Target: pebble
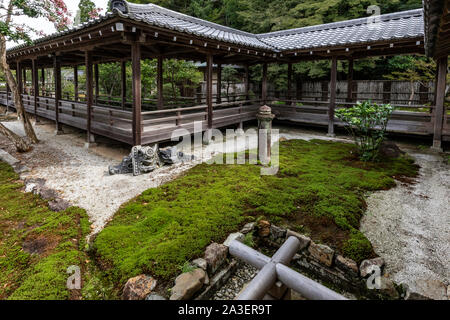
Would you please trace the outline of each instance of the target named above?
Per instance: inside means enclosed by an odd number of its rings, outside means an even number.
[[[241,266],[237,269],[232,277],[230,277],[228,281],[222,286],[220,290],[216,292],[212,299],[215,300],[234,300],[241,291],[243,287],[253,279],[256,275],[258,270],[255,268],[247,264],[241,264]]]

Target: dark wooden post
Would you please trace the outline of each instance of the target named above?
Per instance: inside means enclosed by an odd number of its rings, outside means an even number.
[[[337,57],[333,55],[332,60],[331,70],[330,89],[330,98],[328,116],[329,116],[328,127],[328,135],[330,136],[334,136],[334,120],[336,101],[336,95],[337,73]]]
[[[38,122],[37,109],[38,105],[39,87],[38,70],[37,63],[37,59],[33,59],[32,62],[32,80],[33,84],[34,104],[34,110],[36,124]]]
[[[438,151],[442,151],[441,142],[442,144],[442,138],[443,124],[445,109],[445,99],[446,81],[448,62],[448,56],[437,59],[437,66],[438,80],[436,86],[436,103],[434,115],[434,131],[433,144],[432,149]]]
[[[10,88],[8,83],[6,83],[6,114],[10,113],[9,112],[9,98]]]
[[[73,69],[74,75],[74,99],[77,103],[79,100],[79,90],[78,73],[78,66],[74,66],[74,71]]]
[[[42,84],[41,82],[42,88],[42,96],[46,95],[45,78],[45,68],[42,68],[41,71],[41,80]]]
[[[248,100],[250,99],[249,94],[249,81],[250,83],[249,74],[249,67],[246,63],[245,68],[245,99]]]
[[[354,65],[354,61],[351,57],[348,61],[348,67],[347,86],[347,102],[353,102],[353,81]]]
[[[22,76],[23,76],[21,63],[18,61],[16,65],[16,79],[17,81],[19,94],[22,94],[23,92],[23,81]]]
[[[289,100],[289,102],[288,104],[293,102],[291,101],[293,97],[292,96],[292,81],[293,71],[293,67],[292,63],[288,63],[288,71],[287,88],[287,100]]]
[[[141,145],[142,126],[141,102],[142,104],[141,97],[142,92],[141,87],[141,46],[139,42],[133,42],[131,46],[132,64],[132,83],[133,105],[133,120],[132,124],[133,142],[133,146]]]
[[[123,110],[125,110],[126,106],[127,96],[127,89],[126,85],[127,85],[126,65],[126,61],[121,61],[121,104]]]
[[[58,134],[57,135],[62,133],[61,125],[59,121],[59,105],[61,97],[61,92],[62,88],[61,83],[61,64],[60,57],[54,54],[53,59],[54,78],[55,84],[55,121],[56,127],[55,134]]]
[[[99,93],[99,66],[100,65],[96,64],[94,66],[95,87],[95,105],[98,105]]]
[[[385,104],[387,104],[391,103],[391,95],[392,85],[392,81],[384,81],[383,84],[383,103]]]
[[[213,101],[212,94],[213,88],[212,84],[213,72],[213,55],[208,53],[207,58],[206,74],[207,90],[207,94],[206,98],[208,114],[208,129],[212,129],[213,125]]]
[[[216,103],[219,104],[222,102],[221,91],[222,85],[221,80],[222,82],[222,66],[219,62],[219,64],[217,64],[217,88]],[[230,100],[228,96],[227,97],[227,101],[229,102]]]
[[[23,93],[26,94],[27,92],[27,70],[25,66],[23,69]]]
[[[267,67],[267,62],[264,62],[263,64],[262,77],[262,102],[264,106],[267,102]]]
[[[157,109],[159,110],[163,109],[164,105],[163,92],[163,58],[162,56],[158,56],[157,67]]]
[[[93,140],[91,136],[91,123],[92,117],[93,95],[93,72],[92,51],[85,51],[85,65],[86,87],[86,104],[87,116],[86,120],[87,120],[86,124],[87,136],[86,147],[89,148]]]

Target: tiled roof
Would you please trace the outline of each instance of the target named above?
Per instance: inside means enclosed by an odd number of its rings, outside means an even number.
[[[89,27],[118,16],[123,18],[146,23],[155,26],[188,34],[192,34],[202,38],[215,40],[227,43],[276,52],[338,46],[393,40],[423,37],[424,33],[423,9],[412,10],[379,16],[379,22],[367,24],[369,20],[365,18],[288,30],[262,34],[254,34],[227,27],[183,14],[152,4],[135,4],[122,0],[112,0],[111,5],[111,11],[100,17],[83,24],[49,36],[35,40],[35,44],[45,42]],[[10,49],[9,52],[28,47],[24,44]]]
[[[280,50],[311,49],[315,48],[357,44],[374,42],[386,40],[391,40],[423,37],[424,33],[423,13],[423,9],[417,9],[391,14],[381,15],[377,20],[373,19],[369,22],[368,18],[364,18],[301,28],[258,35],[258,39]]]

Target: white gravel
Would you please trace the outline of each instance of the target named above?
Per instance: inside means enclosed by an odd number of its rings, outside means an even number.
[[[450,281],[450,167],[443,162],[443,158],[439,155],[411,149],[408,153],[415,158],[417,163],[421,166],[420,175],[417,179],[416,184],[410,185],[399,182],[397,188],[387,191],[376,192],[367,199],[368,209],[361,223],[361,230],[372,243],[377,254],[384,258],[386,262],[386,271],[395,282],[407,284],[413,291],[436,299],[445,298],[444,293]]]

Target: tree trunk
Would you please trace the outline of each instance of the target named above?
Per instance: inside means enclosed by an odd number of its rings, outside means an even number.
[[[37,143],[39,142],[29,119],[25,111],[21,94],[18,91],[18,87],[13,75],[7,62],[6,55],[6,39],[2,36],[0,40],[0,68],[4,73],[9,86],[11,91],[14,95],[14,104],[17,111],[19,117],[22,119],[26,135],[32,143]],[[17,135],[16,135],[15,139],[19,138],[23,140],[20,145],[24,145],[28,143]],[[7,136],[10,140],[12,136],[10,132]],[[1,132],[3,133],[6,131],[2,130]],[[16,143],[15,142],[16,147],[19,145]],[[30,148],[28,146],[28,151]],[[9,130],[5,128],[5,126],[4,129]]]
[[[29,143],[24,139],[13,132],[7,128],[1,123],[0,124],[0,134],[8,138],[15,146],[18,152],[26,152],[31,150],[31,147]]]

